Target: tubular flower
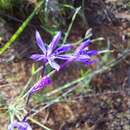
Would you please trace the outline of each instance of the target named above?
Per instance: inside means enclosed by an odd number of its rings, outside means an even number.
[[[64,54],[62,54],[68,51],[72,48],[72,45],[70,44],[65,44],[58,48],[56,48],[57,45],[61,37],[61,32],[59,32],[55,35],[50,44],[46,47],[45,44],[42,39],[39,32],[37,30],[36,33],[36,42],[38,46],[42,51],[44,53],[40,54],[33,54],[30,58],[36,61],[43,61],[41,62],[46,63],[48,62],[52,68],[56,69],[58,72],[60,68],[60,65],[54,60],[57,59],[66,60],[70,57],[64,57]]]
[[[20,122],[16,121],[12,122],[14,123],[9,124],[8,129],[9,130],[14,130],[16,128],[19,130],[32,130],[31,126],[25,121]]]
[[[86,40],[82,43],[81,44],[79,47],[78,46],[74,53],[74,60],[80,62],[81,62],[88,65],[89,64],[95,63],[96,61],[97,60],[92,60],[92,58],[91,57],[96,55],[97,53],[97,51],[95,50],[90,50],[89,51],[88,46],[91,42],[91,40],[89,39],[87,40]]]
[[[32,88],[30,92],[31,95],[37,92],[38,91],[42,90],[44,87],[48,85],[52,82],[50,78],[46,76],[45,76],[35,84]]]

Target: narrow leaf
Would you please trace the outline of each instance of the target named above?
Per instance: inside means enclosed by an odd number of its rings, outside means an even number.
[[[0,49],[0,55],[4,53],[5,51],[6,50],[7,50],[12,43],[17,39],[27,26],[28,24],[36,13],[43,3],[43,1],[39,3],[34,10],[30,15],[29,17],[28,15],[28,17],[22,24],[18,29],[13,35],[7,43],[5,43],[5,45],[1,48]]]

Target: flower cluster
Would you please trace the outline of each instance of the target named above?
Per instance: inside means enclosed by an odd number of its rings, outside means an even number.
[[[89,64],[95,63],[96,61],[91,58],[93,56],[97,54],[97,51],[95,50],[90,50],[89,51],[88,46],[91,42],[91,40],[89,39],[85,40],[78,46],[74,52],[69,54],[68,52],[66,55],[66,52],[70,51],[73,47],[73,45],[71,44],[65,43],[67,44],[62,44],[61,46],[57,48],[57,45],[60,40],[61,36],[61,32],[58,32],[54,37],[48,47],[42,39],[39,32],[37,30],[36,32],[36,42],[39,48],[41,49],[42,53],[43,54],[33,54],[30,58],[34,60],[35,61],[40,61],[45,65],[47,63],[54,69],[58,71],[59,71],[61,67],[56,61],[56,59],[67,61],[80,62],[81,62],[88,65]],[[33,86],[31,92],[30,90],[30,94],[33,94],[45,87],[47,85],[51,83],[51,79],[49,77],[45,76]],[[68,63],[70,62],[66,62]]]
[[[58,32],[54,37],[49,45],[46,45],[43,41],[41,37],[39,32],[37,30],[36,32],[36,42],[38,46],[41,50],[43,52],[40,54],[33,54],[30,58],[36,61],[41,61],[44,65],[48,64],[54,69],[57,71],[59,71],[62,67],[64,65],[60,65],[55,61],[57,60],[61,60],[66,61],[65,64],[65,66],[67,62],[67,64],[70,62],[80,62],[88,65],[89,64],[95,63],[95,60],[91,60],[93,59],[91,57],[97,54],[97,51],[95,50],[90,50],[89,51],[88,46],[91,42],[91,40],[89,39],[83,41],[76,49],[73,53],[68,53],[73,47],[73,45],[69,43],[63,44],[59,47],[57,47],[57,45],[60,40],[61,36],[61,32]],[[29,96],[30,96],[41,90],[46,86],[50,84],[52,82],[50,78],[51,77],[46,76],[42,76],[44,77],[42,78],[31,88],[29,92]],[[20,122],[16,121],[15,121],[8,126],[8,130],[12,130],[15,128],[17,128],[19,130],[32,130],[31,126],[27,123],[28,122],[24,120]]]
[[[58,32],[54,37],[49,45],[47,47],[46,45],[43,41],[38,31],[36,31],[36,42],[38,46],[42,51],[43,54],[33,54],[30,58],[36,61],[40,61],[45,64],[45,63],[49,63],[52,68],[58,71],[60,70],[60,65],[55,61],[56,59],[63,60],[68,60],[81,62],[85,64],[90,64],[95,62],[91,60],[91,56],[98,54],[96,50],[88,50],[88,46],[91,42],[91,40],[90,39],[86,40],[82,43],[77,48],[73,54],[64,54],[67,52],[71,50],[73,46],[72,44],[67,44],[69,43],[64,44],[57,48],[56,47],[58,43],[60,40],[61,36],[61,32]]]

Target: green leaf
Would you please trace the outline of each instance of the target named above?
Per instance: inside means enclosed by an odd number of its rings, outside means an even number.
[[[34,10],[30,15],[29,17],[28,15],[28,17],[22,24],[18,29],[13,35],[7,43],[1,48],[0,49],[0,55],[4,53],[5,51],[6,50],[7,50],[12,43],[17,39],[27,26],[30,21],[31,21],[33,17],[36,13],[43,3],[43,1],[39,3]]]
[[[78,9],[77,7],[73,16],[70,24],[66,33],[65,32],[65,36],[63,40],[63,43],[65,43],[68,37],[73,24],[76,17],[81,8],[82,7],[78,7]]]

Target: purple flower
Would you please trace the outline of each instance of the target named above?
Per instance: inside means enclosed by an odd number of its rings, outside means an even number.
[[[93,56],[97,55],[97,51],[95,50],[90,50],[89,51],[88,46],[91,42],[91,40],[89,39],[87,40],[86,40],[83,42],[78,46],[73,54],[68,54],[57,56],[58,57],[59,57],[64,60],[64,59],[68,59],[68,61],[63,64],[62,67],[69,63],[70,62],[74,61],[79,62],[81,62],[87,65],[89,65],[97,62],[97,60],[92,60],[92,56]]]
[[[57,59],[66,60],[70,57],[64,57],[66,56],[62,53],[64,53],[68,51],[72,48],[72,45],[70,44],[65,44],[58,48],[56,48],[57,45],[61,37],[61,32],[59,32],[55,35],[50,44],[46,47],[45,44],[42,39],[38,31],[36,31],[36,40],[37,44],[41,50],[42,50],[43,54],[34,54],[31,56],[31,60],[32,59],[36,61],[43,61],[41,62],[46,63],[48,62],[52,68],[56,69],[58,72],[60,68],[60,65],[54,60]]]
[[[81,44],[79,47],[78,46],[74,53],[74,61],[82,62],[83,63],[88,65],[96,62],[96,60],[92,60],[92,57],[90,56],[93,56],[97,54],[97,51],[95,50],[90,50],[89,51],[88,46],[91,42],[91,40],[89,39],[87,40],[86,40],[82,43]]]
[[[9,124],[8,129],[9,130],[14,130],[14,128],[17,128],[19,130],[32,130],[31,126],[25,121],[20,122],[16,121],[12,122],[14,123]]]
[[[50,78],[46,76],[45,76],[35,84],[32,88],[30,92],[31,95],[37,92],[38,91],[42,90],[44,87],[48,85],[52,82]]]

